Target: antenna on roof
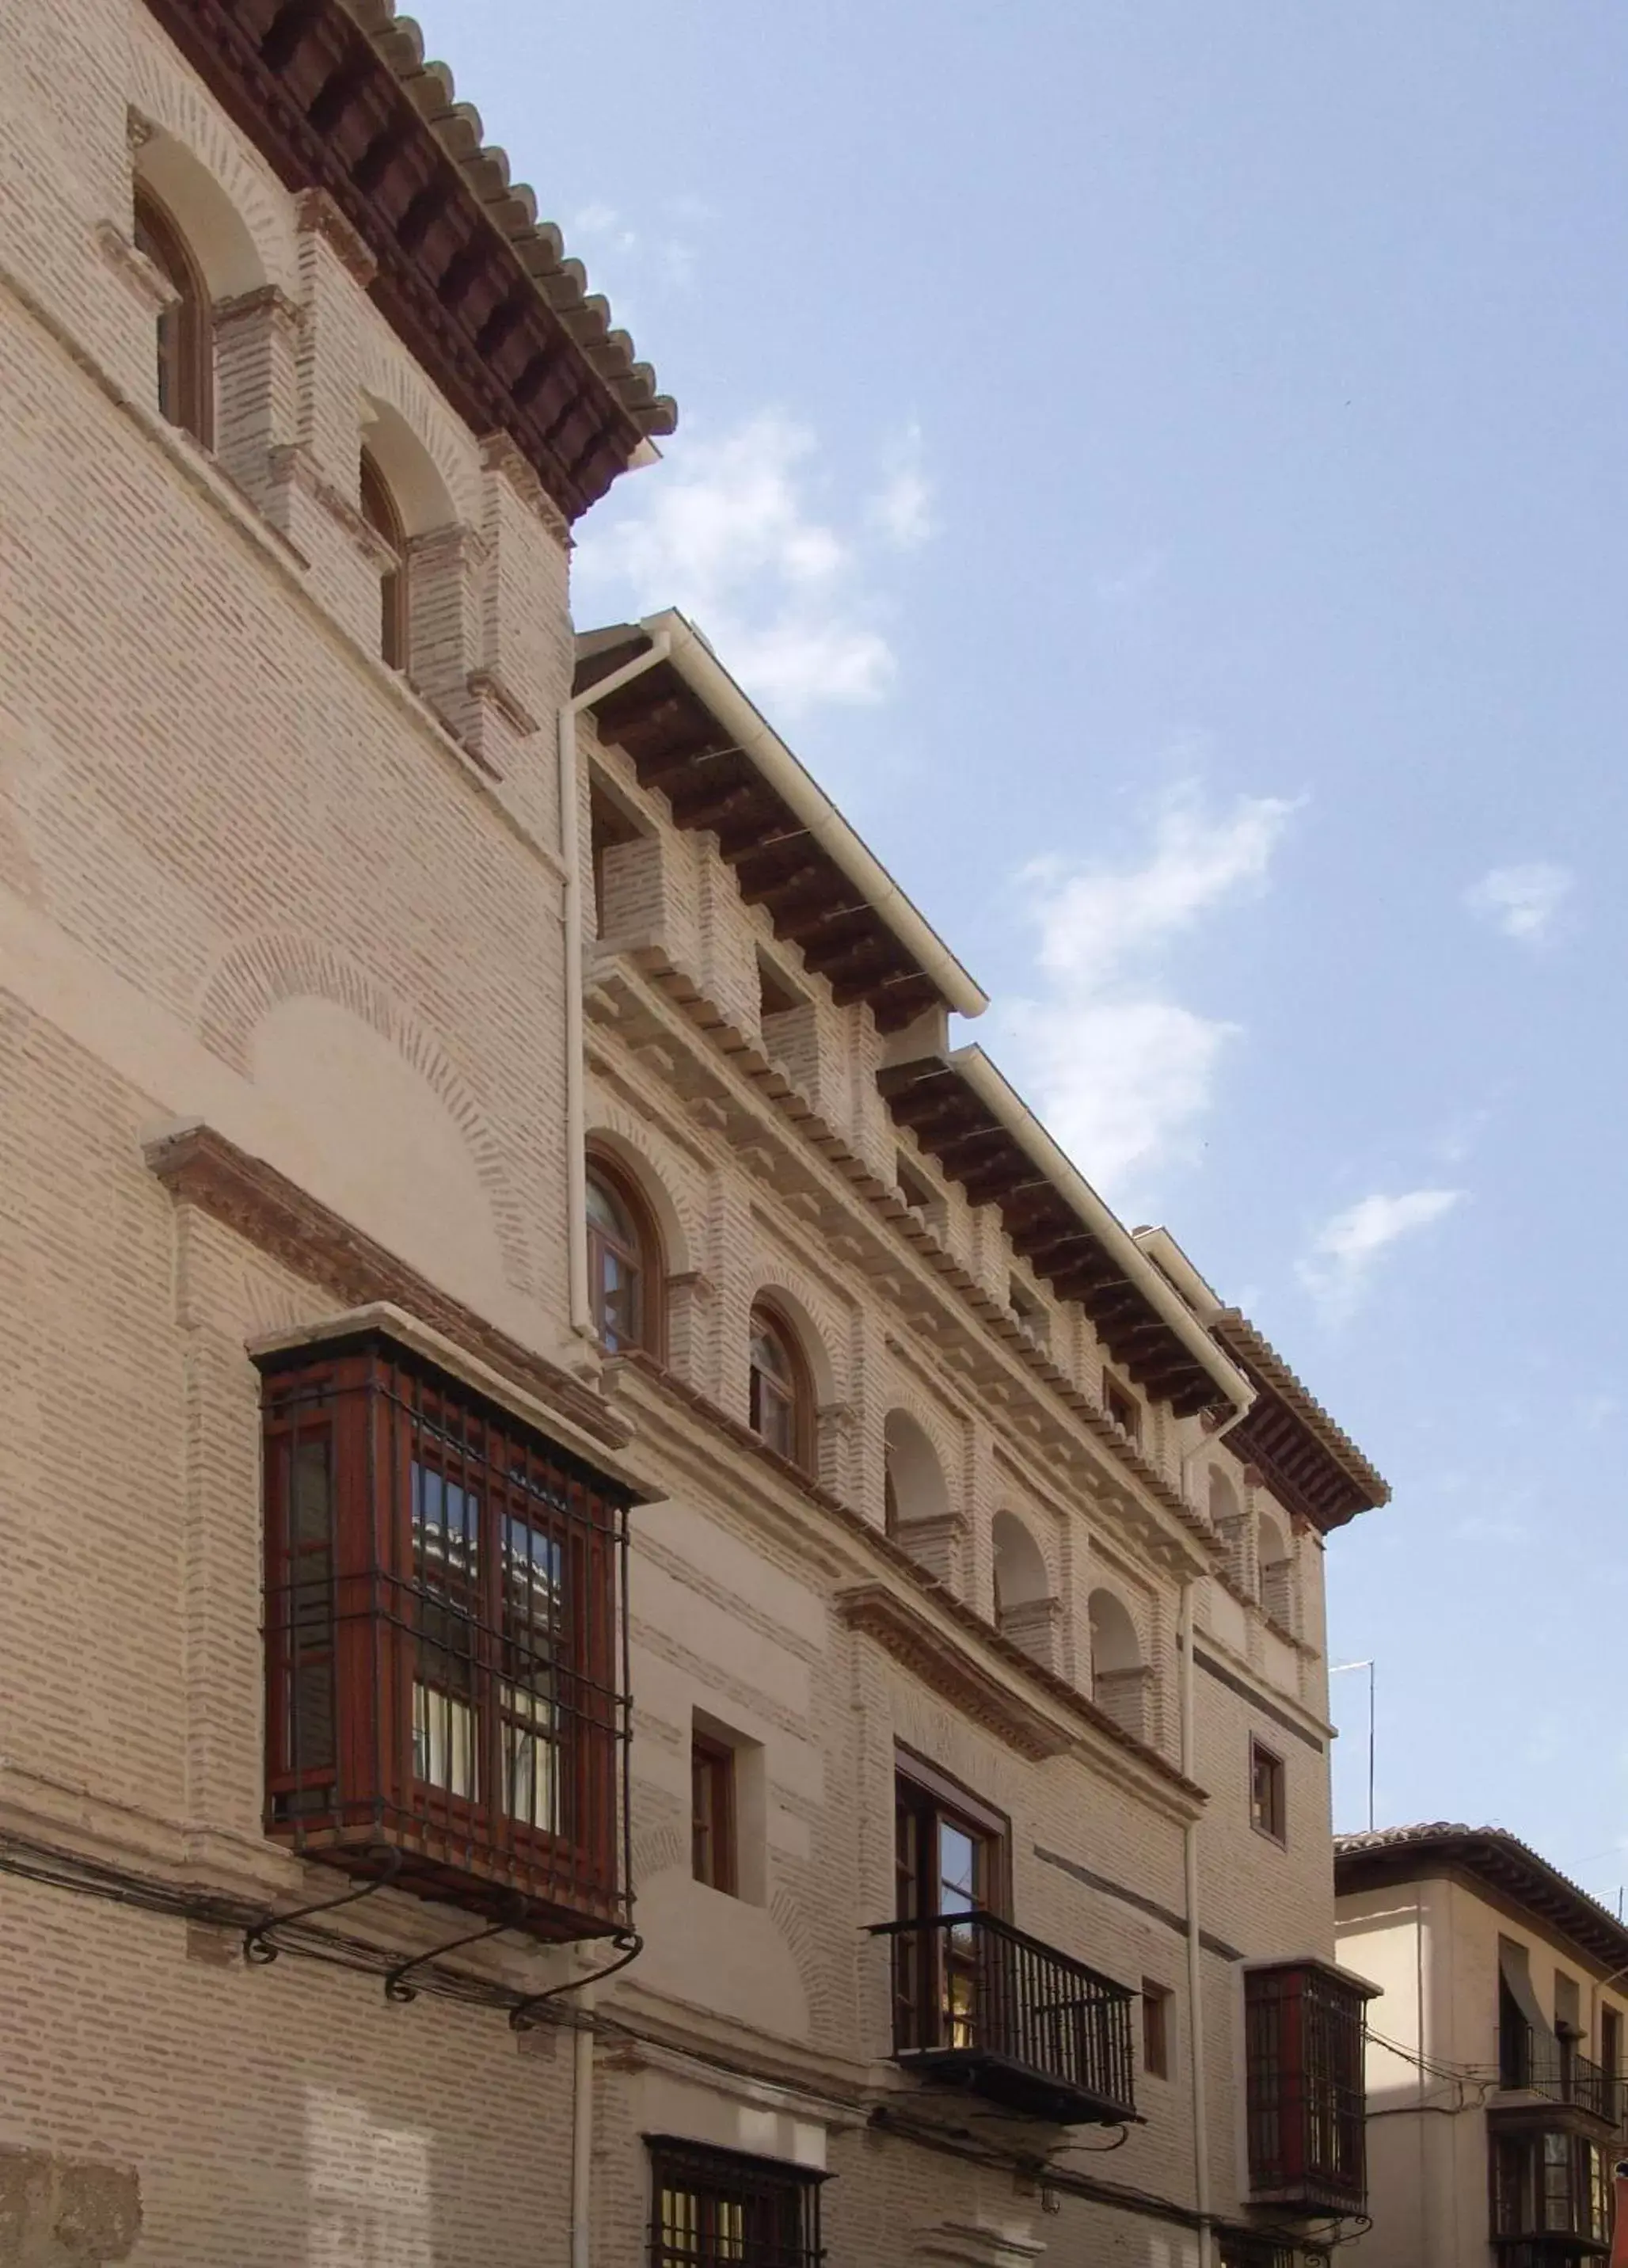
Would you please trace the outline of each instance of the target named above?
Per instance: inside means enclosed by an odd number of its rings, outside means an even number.
[[[1375,1826],[1375,1662],[1371,1657],[1330,1666],[1330,1677],[1343,1672],[1366,1668],[1368,1675],[1368,1715],[1367,1830],[1373,1832]]]

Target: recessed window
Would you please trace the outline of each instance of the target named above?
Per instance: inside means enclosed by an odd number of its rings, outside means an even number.
[[[760,1018],[764,1020],[792,1012],[807,1005],[804,998],[778,968],[760,953],[758,961]]]
[[[646,2135],[652,2170],[649,2268],[814,2268],[822,2261],[819,2205],[822,2175],[778,2161],[718,2149],[672,2137]]]
[[[595,780],[590,789],[590,828],[591,859],[595,909],[595,934],[601,938],[608,935],[611,924],[608,917],[611,884],[611,854],[620,847],[640,839],[641,830]]]
[[[175,301],[158,317],[156,332],[158,394],[159,411],[169,423],[188,431],[206,448],[212,445],[214,368],[211,304],[201,269],[171,215],[144,185],[137,185],[134,201],[134,240],[138,250],[153,264],[176,294]]]
[[[736,1758],[733,1748],[699,1732],[693,1733],[691,1747],[692,1828],[692,1871],[695,1881],[733,1896],[738,1895],[739,1881],[737,1842]]]
[[[1282,1758],[1256,1740],[1250,1741],[1250,1806],[1252,1823],[1258,1830],[1281,1844],[1286,1840],[1286,1800],[1285,1764]]]
[[[265,1500],[268,1830],[330,1863],[375,1874],[390,1851],[401,1885],[483,1911],[519,1909],[515,1926],[541,1936],[582,1934],[564,1925],[572,1914],[618,1924],[626,1911],[618,1794],[627,1705],[621,1685],[621,1565],[627,1496],[564,1451],[382,1332],[262,1356]]]
[[[608,1352],[622,1352],[637,1346],[659,1351],[660,1259],[653,1228],[641,1200],[627,1181],[596,1158],[589,1162],[586,1189],[589,1292],[597,1336]]]
[[[790,1462],[807,1465],[813,1437],[811,1399],[805,1364],[788,1329],[775,1311],[760,1302],[752,1310],[750,1347],[749,1424],[768,1447]]]
[[[924,1213],[939,1202],[939,1194],[921,1173],[901,1153],[895,1159],[895,1182],[900,1194],[909,1205]]]
[[[1042,1302],[1017,1277],[1009,1278],[1008,1302],[1011,1314],[1027,1336],[1036,1345],[1043,1346],[1050,1338],[1050,1316]]]
[[[1170,2066],[1170,2015],[1172,1995],[1170,1989],[1144,1977],[1141,1988],[1143,2068],[1151,2077],[1168,2078]]]
[[[405,526],[391,489],[372,453],[364,447],[360,460],[359,497],[362,516],[391,555],[379,578],[380,607],[379,647],[380,657],[388,667],[405,673],[409,666],[408,554]]]
[[[1101,1399],[1105,1414],[1118,1429],[1132,1440],[1139,1440],[1141,1430],[1141,1405],[1131,1389],[1105,1368],[1101,1381]]]
[[[1009,1866],[1006,1824],[1003,1817],[913,1759],[897,1775],[895,1808],[895,1918],[924,1926],[895,1940],[895,2039],[912,2049],[971,2046],[979,2008],[978,1940],[972,1928],[954,1926],[954,1916],[1005,1911]]]
[[[1623,2020],[1620,2013],[1608,2007],[1601,2010],[1599,2045],[1600,2062],[1608,2081],[1616,2088],[1625,2075],[1623,2070]]]

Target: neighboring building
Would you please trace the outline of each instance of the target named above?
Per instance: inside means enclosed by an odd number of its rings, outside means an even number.
[[[672,423],[672,411],[408,20],[372,0],[62,0],[14,14],[0,184],[5,536],[0,549],[0,2263],[6,2268],[701,2268],[922,2262],[1293,2264],[1354,2224],[1362,2203],[1361,1985],[1334,1964],[1322,1580],[1325,1536],[1385,1492],[1359,1452],[1162,1232],[1127,1233],[949,1017],[983,998],[680,616],[572,636],[568,527]]]
[[[1440,1822],[1345,1837],[1336,1844],[1340,1955],[1383,1989],[1372,2008],[1367,2061],[1371,2231],[1352,2249],[1352,2257],[1379,2268],[1568,2268],[1605,2257],[1610,2241],[1610,2172],[1628,2108],[1628,1927],[1508,1832]]]

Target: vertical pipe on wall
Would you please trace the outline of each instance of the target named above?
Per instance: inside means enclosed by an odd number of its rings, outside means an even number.
[[[556,719],[560,854],[563,869],[562,916],[564,930],[564,1010],[567,1226],[570,1326],[573,1334],[590,1340],[596,1335],[588,1282],[586,1212],[586,1108],[583,976],[583,917],[577,718],[581,711],[667,658],[670,640],[664,635],[653,640],[648,650],[561,706]]]
[[[590,2268],[592,2217],[591,2213],[593,2124],[594,2033],[593,2020],[593,1993],[591,1986],[583,1992],[578,2003],[581,2016],[573,2036],[573,2104],[571,2166],[570,2268]]]
[[[1204,2062],[1197,1821],[1190,1819],[1183,1826],[1184,1901],[1187,1939],[1188,2043],[1191,2072],[1195,2206],[1197,2218],[1197,2268],[1212,2268],[1207,2100]],[[1179,1608],[1180,1764],[1184,1778],[1193,1778],[1196,1739],[1193,1653],[1195,1576],[1183,1580]]]

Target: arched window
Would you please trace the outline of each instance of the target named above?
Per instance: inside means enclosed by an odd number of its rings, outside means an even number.
[[[387,666],[405,673],[409,660],[408,581],[407,540],[404,524],[390,488],[371,452],[365,447],[361,453],[359,495],[363,517],[389,550],[393,561],[380,573],[379,653]]]
[[[654,1231],[637,1197],[624,1182],[596,1160],[590,1161],[587,1175],[587,1228],[590,1298],[597,1336],[608,1351],[615,1352],[635,1346],[659,1350],[660,1263]]]
[[[1141,1740],[1148,1738],[1149,1674],[1143,1661],[1141,1646],[1134,1621],[1121,1598],[1104,1587],[1092,1591],[1088,1602],[1093,1699],[1124,1731]]]
[[[789,1461],[807,1466],[811,1462],[813,1427],[807,1367],[787,1327],[773,1310],[761,1303],[754,1307],[751,1317],[749,1421],[752,1428],[767,1445]]]
[[[991,1532],[995,1615],[1000,1631],[1047,1668],[1055,1668],[1058,1604],[1041,1548],[1024,1521],[1004,1509],[994,1515]]]
[[[1279,1525],[1270,1514],[1262,1513],[1257,1525],[1261,1606],[1269,1618],[1281,1628],[1293,1633],[1294,1628],[1294,1572],[1292,1545]]]
[[[213,446],[214,366],[211,302],[202,270],[169,213],[144,186],[137,185],[134,202],[134,236],[136,248],[153,264],[176,293],[176,299],[157,318],[156,343],[158,406],[167,422],[189,432],[203,447]]]

